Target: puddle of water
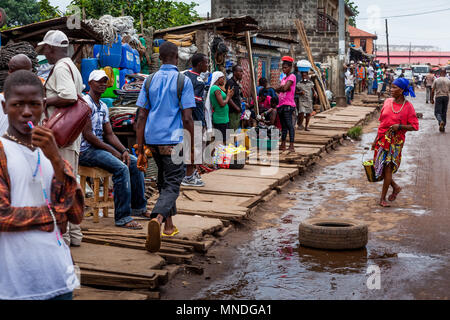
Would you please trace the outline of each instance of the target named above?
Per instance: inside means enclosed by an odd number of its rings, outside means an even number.
[[[293,193],[298,201],[294,207],[288,210],[280,219],[280,226],[254,232],[252,241],[241,246],[236,256],[235,267],[228,277],[217,282],[198,293],[195,299],[366,299],[408,299],[415,298],[400,284],[408,282],[413,274],[416,279],[419,274],[429,273],[440,265],[439,259],[409,253],[379,254],[383,249],[371,247],[374,243],[369,242],[367,249],[354,251],[342,251],[338,252],[310,249],[299,246],[298,237],[298,224],[310,216],[311,209],[326,202],[334,190],[343,194],[341,201],[354,201],[368,194],[361,194],[359,190],[348,185],[348,180],[365,178],[361,164],[364,148],[370,146],[375,137],[376,130],[362,136],[362,140],[356,147],[356,152],[350,156],[349,160],[329,166],[308,177],[297,185],[297,189],[303,191]],[[416,170],[414,162],[405,157],[402,162],[400,174],[395,177],[403,185],[411,182]],[[383,281],[381,290],[369,290],[367,286],[368,266],[377,265],[380,269]],[[394,212],[406,212],[417,215],[427,214],[427,210],[415,205],[408,208],[397,208]],[[407,141],[403,153],[408,154],[409,149],[416,147]],[[413,139],[418,133],[408,133],[407,139]],[[368,151],[364,159],[372,158],[373,152]],[[383,212],[379,208],[374,212]],[[413,262],[420,258],[420,263]]]

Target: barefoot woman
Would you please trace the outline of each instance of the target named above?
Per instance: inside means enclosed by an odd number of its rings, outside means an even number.
[[[380,206],[387,207],[391,206],[386,201],[386,197],[389,187],[392,186],[393,190],[392,194],[388,198],[389,201],[394,201],[402,188],[393,180],[393,174],[397,171],[400,166],[402,154],[402,149],[404,144],[406,131],[417,131],[419,128],[418,120],[413,105],[404,98],[409,95],[415,97],[413,90],[409,85],[409,81],[404,78],[399,78],[392,83],[391,94],[393,98],[386,99],[379,118],[380,123],[377,136],[372,146],[372,150],[375,150],[374,155],[374,165],[377,178],[383,176],[384,180],[380,202]]]

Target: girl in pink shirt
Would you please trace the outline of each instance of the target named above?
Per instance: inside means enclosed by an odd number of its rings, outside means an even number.
[[[278,94],[279,92],[279,107],[278,112],[281,123],[282,129],[282,133],[280,151],[286,150],[286,141],[288,130],[290,138],[289,152],[295,152],[294,145],[295,131],[293,123],[293,114],[295,110],[296,106],[294,97],[295,95],[296,82],[296,78],[292,71],[293,62],[293,58],[286,56],[282,58],[282,67],[283,73],[288,75],[281,80],[281,86],[275,89]]]

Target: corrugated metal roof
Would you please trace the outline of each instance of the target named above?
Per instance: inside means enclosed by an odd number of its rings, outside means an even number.
[[[377,39],[377,35],[373,34],[367,32],[349,25],[348,27],[348,31],[350,35],[351,38],[356,37],[368,38],[372,38]]]

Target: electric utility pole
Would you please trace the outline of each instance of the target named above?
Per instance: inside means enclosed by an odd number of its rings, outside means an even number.
[[[388,23],[387,19],[385,19],[386,29],[386,36],[387,52],[388,66],[390,66],[390,59],[389,42],[388,27]]]

